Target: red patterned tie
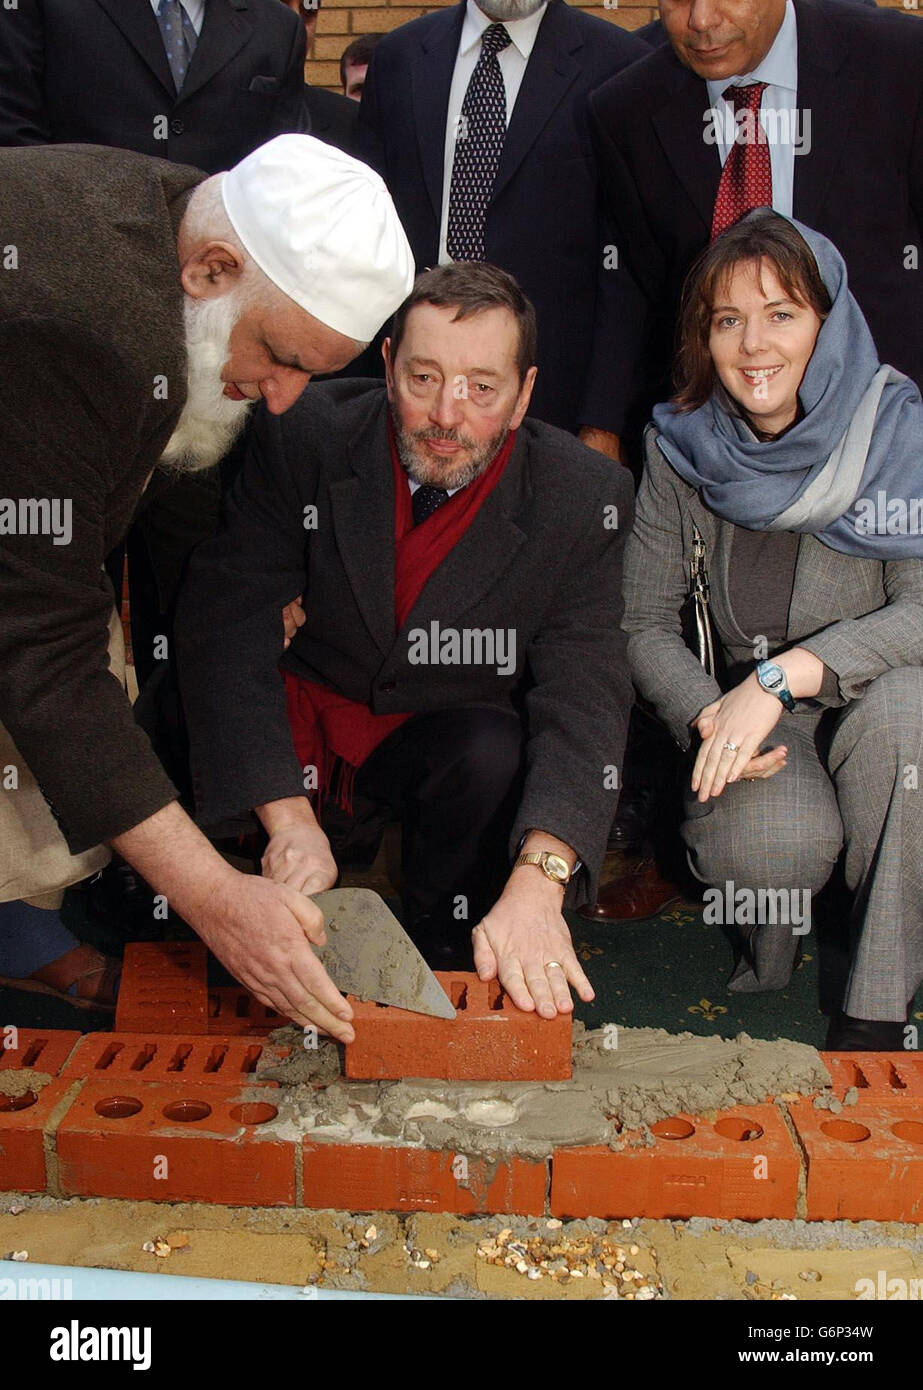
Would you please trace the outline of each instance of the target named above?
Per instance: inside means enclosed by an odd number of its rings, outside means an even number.
[[[724,165],[714,209],[711,235],[712,241],[747,212],[757,207],[772,206],[772,182],[770,152],[766,134],[759,120],[760,103],[767,83],[753,83],[743,87],[731,86],[723,92],[724,99],[733,105],[736,116],[743,112],[750,113],[737,123],[737,137],[731,147]]]

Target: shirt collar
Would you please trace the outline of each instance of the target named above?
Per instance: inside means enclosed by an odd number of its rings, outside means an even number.
[[[710,103],[713,107],[729,86],[761,82],[797,93],[797,24],[792,0],[787,0],[784,18],[771,48],[760,64],[749,73],[707,82]]]
[[[524,60],[528,60],[535,43],[539,28],[547,8],[546,2],[537,11],[523,19],[503,21],[512,42]],[[493,22],[477,5],[474,0],[467,0],[466,9],[458,51],[460,55],[468,53],[479,43],[484,32]]]

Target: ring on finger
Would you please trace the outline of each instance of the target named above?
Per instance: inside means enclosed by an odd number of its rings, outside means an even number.
[[[735,753],[739,750],[739,745],[730,741],[726,741],[723,745],[723,750]]]
[[[561,963],[554,960],[549,961],[545,962],[545,968],[548,969],[554,967],[554,968],[563,969]]]

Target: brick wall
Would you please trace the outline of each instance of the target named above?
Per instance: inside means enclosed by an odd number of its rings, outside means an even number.
[[[313,55],[306,64],[306,79],[313,84],[339,91],[339,59],[343,50],[352,39],[363,33],[387,31],[446,5],[432,4],[415,7],[393,0],[322,0]],[[614,0],[609,7],[591,0],[568,0],[588,12],[630,30],[641,27],[657,17],[657,5],[638,0]],[[901,0],[878,0],[882,7],[897,9],[913,9]],[[916,5],[923,9],[923,0],[915,0]]]

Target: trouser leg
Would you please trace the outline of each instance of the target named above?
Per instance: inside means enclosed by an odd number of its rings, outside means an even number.
[[[847,839],[846,880],[854,895],[855,944],[844,1004],[844,1011],[853,1018],[903,1023],[908,1005],[923,978],[923,790],[923,668],[907,667],[884,672],[839,718],[830,746],[829,765],[835,781]]]
[[[736,993],[783,988],[789,981],[799,939],[811,919],[797,920],[830,877],[842,843],[842,825],[833,784],[821,760],[817,745],[819,712],[806,711],[784,716],[765,746],[787,745],[787,767],[769,779],[729,784],[720,797],[699,804],[687,786],[684,824],[681,829],[693,874],[719,892],[706,901],[706,919],[731,928],[742,955],[727,985]]]
[[[417,936],[433,933],[465,940],[473,926],[495,902],[509,873],[508,838],[519,800],[521,780],[522,728],[516,713],[488,707],[467,707],[415,716],[386,739],[361,768],[356,779],[356,795],[391,805],[401,813],[405,919],[407,927]]]

